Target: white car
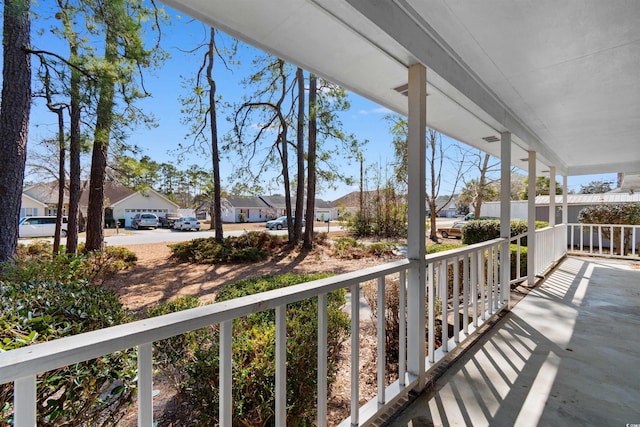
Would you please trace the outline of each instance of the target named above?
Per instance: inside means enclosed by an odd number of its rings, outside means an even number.
[[[174,223],[173,228],[176,230],[191,230],[200,231],[200,222],[196,218],[192,217],[184,217],[177,219]]]
[[[19,237],[23,238],[38,237],[49,237],[55,235],[56,220],[56,216],[34,216],[30,217],[23,217],[19,223]],[[61,236],[66,238],[67,232],[67,217],[63,217],[63,221],[61,229]]]

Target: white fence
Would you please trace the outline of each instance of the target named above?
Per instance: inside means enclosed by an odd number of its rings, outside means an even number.
[[[572,223],[568,225],[567,237],[568,247],[568,254],[584,255],[603,256],[615,258],[637,259],[640,255],[640,225],[598,224],[584,224]]]
[[[138,426],[153,425],[152,394],[152,344],[157,341],[214,324],[220,324],[220,425],[231,426],[232,352],[231,340],[233,319],[269,309],[276,310],[276,387],[275,424],[286,425],[286,305],[311,298],[318,298],[318,323],[317,400],[318,426],[326,426],[327,420],[327,293],[343,287],[351,291],[351,415],[341,425],[363,425],[373,420],[416,386],[424,383],[424,378],[450,351],[470,337],[474,330],[508,306],[510,287],[508,282],[500,280],[500,254],[508,254],[508,240],[497,239],[455,250],[428,255],[423,265],[417,261],[403,260],[355,272],[231,300],[9,351],[0,354],[0,384],[14,382],[14,425],[33,427],[36,423],[36,391],[38,374],[122,350],[138,347]],[[385,286],[398,286],[400,305],[399,355],[398,380],[386,387],[384,382],[386,367],[384,316],[378,316],[377,333],[377,396],[361,407],[358,383],[360,376],[359,349],[360,314],[358,303],[362,284],[372,280],[378,281],[378,314],[386,309]],[[421,304],[408,304],[408,291],[414,286],[425,286],[427,310],[418,327],[410,327],[409,319],[417,319],[415,311]],[[412,349],[424,350],[427,345],[423,372],[408,372],[407,360],[416,360],[416,355],[407,354]],[[550,245],[549,240],[557,237],[560,231],[539,231],[539,245]],[[436,349],[436,318],[442,322],[441,346]],[[425,280],[409,283],[408,277],[419,277],[423,271]],[[436,297],[442,301],[441,313],[436,313]],[[519,246],[522,236],[511,239]],[[449,336],[449,321],[454,332]],[[398,280],[386,280],[397,276]]]

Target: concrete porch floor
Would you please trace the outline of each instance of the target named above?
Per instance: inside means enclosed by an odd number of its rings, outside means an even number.
[[[394,420],[385,425],[407,427],[463,425],[486,426],[611,426],[640,425],[640,262],[594,258],[569,257],[562,262],[537,289],[533,290],[436,382],[434,391],[422,394]]]

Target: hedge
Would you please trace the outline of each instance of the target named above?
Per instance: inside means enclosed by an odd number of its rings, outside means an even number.
[[[500,220],[474,220],[468,222],[462,229],[464,243],[469,245],[495,239],[500,237]],[[526,221],[520,220],[512,220],[510,223],[510,236],[513,237],[526,232],[528,228]],[[541,221],[536,221],[536,229],[547,227],[549,223]],[[526,246],[526,236],[522,241],[522,245]]]

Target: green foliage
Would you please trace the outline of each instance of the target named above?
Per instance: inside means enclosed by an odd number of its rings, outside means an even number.
[[[0,352],[125,323],[129,320],[115,293],[91,286],[85,281],[76,281],[67,284],[48,282],[13,283],[4,281],[0,283]],[[136,386],[136,353],[132,350],[118,352],[95,359],[54,370],[38,375],[37,402],[38,426],[116,425],[133,398]],[[0,416],[10,424],[12,420],[13,385],[0,385]]]
[[[462,229],[464,244],[473,244],[495,239],[500,237],[500,220],[473,220],[475,221],[469,221]],[[526,221],[518,220],[512,220],[510,223],[510,236],[513,237],[526,232],[528,228]],[[549,223],[541,221],[535,221],[536,229],[547,227]],[[523,238],[521,245],[526,246],[526,238]]]
[[[517,278],[517,245],[511,243],[510,248],[510,277],[512,280]],[[528,248],[525,246],[520,246],[520,277],[526,277],[527,273],[527,258]]]
[[[640,225],[640,203],[628,203],[624,204],[601,204],[589,206],[584,208],[579,212],[578,219],[579,223],[596,224],[611,224],[634,225]],[[631,252],[632,246],[632,232],[631,228],[623,230],[619,227],[613,229],[613,236],[611,236],[611,230],[608,226],[601,229],[602,238],[612,241],[617,252],[620,253],[620,249],[624,244],[625,252]]]
[[[356,239],[349,237],[342,237],[335,239],[333,249],[333,256],[344,259],[357,259],[372,256],[379,257],[392,256],[396,245],[386,242],[379,242],[368,244],[359,243]]]
[[[40,281],[68,284],[84,281],[92,283],[99,283],[119,271],[133,266],[137,260],[137,256],[127,248],[106,246],[104,252],[80,253],[76,255],[61,253],[54,255],[52,251],[52,244],[41,241],[28,246],[19,245],[14,262],[0,264],[0,280],[13,283]]]
[[[202,264],[235,263],[256,261],[264,259],[276,249],[281,248],[286,244],[285,240],[280,236],[275,235],[263,232],[249,232],[239,236],[232,236],[225,238],[222,243],[215,242],[215,238],[202,238],[170,245],[172,256],[182,261],[191,262]]]
[[[352,216],[348,219],[347,227],[352,235],[356,237],[395,238],[406,238],[407,234],[407,206],[406,199],[397,192],[396,183],[389,181],[383,187],[374,192],[367,193],[363,195],[363,205],[356,215]]]
[[[274,425],[273,413],[275,406],[275,310],[266,310],[233,321],[233,351],[233,424],[259,426]],[[315,417],[317,349],[317,300],[309,299],[287,306],[287,424],[295,426],[311,425]],[[187,377],[183,384],[183,391],[191,401],[203,425],[213,425],[218,422],[219,382],[219,334],[216,326],[164,341],[162,345],[156,345],[156,354],[168,363],[176,363],[186,372]],[[288,274],[241,281],[224,287],[217,295],[218,302],[327,277],[325,274],[309,275]],[[349,334],[349,318],[340,310],[345,302],[345,291],[341,289],[328,295],[329,383],[333,381],[339,348]],[[160,314],[197,305],[195,300],[179,300],[172,303],[164,304],[151,314]]]
[[[428,244],[426,247],[426,255],[431,254],[439,252],[451,250],[455,249],[459,249],[466,245],[462,244],[450,243],[447,243],[443,244]]]

